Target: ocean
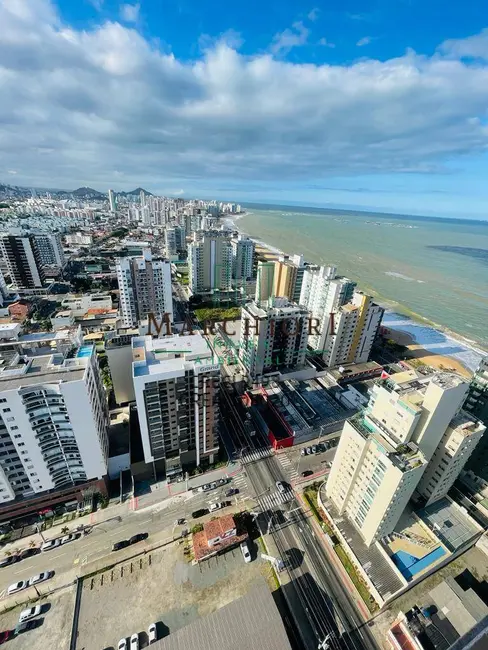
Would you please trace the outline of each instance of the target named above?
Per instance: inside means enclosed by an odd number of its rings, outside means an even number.
[[[337,266],[339,273],[357,281],[359,288],[374,295],[394,312],[425,319],[425,323],[458,334],[470,346],[488,348],[488,221],[420,217],[299,207],[246,204],[246,213],[235,221],[236,227],[259,241],[288,254],[301,253],[310,262]]]

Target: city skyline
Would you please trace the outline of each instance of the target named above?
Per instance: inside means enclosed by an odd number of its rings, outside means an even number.
[[[474,2],[468,2],[461,16],[453,7],[442,7],[442,20],[437,20],[437,7],[376,7],[367,13],[354,7],[301,7],[290,1],[274,12],[258,9],[263,22],[257,34],[249,11],[233,8],[222,16],[214,4],[160,7],[149,0],[140,3],[90,2],[79,3],[19,0],[4,2],[0,8],[4,36],[0,36],[0,67],[6,71],[2,81],[5,114],[0,175],[2,182],[36,187],[88,185],[105,192],[144,184],[150,192],[174,196],[231,197],[237,201],[354,208],[430,215],[486,218],[486,128],[488,36],[483,17]]]

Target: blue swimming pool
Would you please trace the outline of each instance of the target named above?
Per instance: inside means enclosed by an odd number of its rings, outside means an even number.
[[[419,558],[404,551],[399,551],[392,555],[392,559],[395,564],[402,574],[407,580],[411,580],[416,574],[425,569],[435,562],[445,554],[444,549],[440,546],[435,549],[423,557]]]
[[[87,357],[91,356],[93,348],[93,346],[91,345],[85,345],[81,346],[77,353],[76,357],[79,358]]]

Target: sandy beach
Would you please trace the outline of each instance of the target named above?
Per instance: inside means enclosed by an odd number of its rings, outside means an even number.
[[[412,336],[408,333],[400,330],[388,329],[388,338],[394,340],[397,344],[405,346],[408,350],[407,359],[418,360],[424,364],[436,369],[456,372],[462,376],[468,378],[472,377],[472,371],[467,368],[459,361],[452,357],[433,353],[415,342]]]

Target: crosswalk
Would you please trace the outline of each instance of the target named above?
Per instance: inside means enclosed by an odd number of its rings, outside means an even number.
[[[269,510],[273,508],[284,504],[290,501],[294,498],[294,492],[290,489],[285,490],[287,491],[281,492],[277,491],[267,494],[260,496],[257,500],[261,506],[262,510]]]
[[[285,473],[287,474],[291,481],[293,481],[298,478],[298,474],[295,463],[293,463],[285,453],[282,453],[277,455],[278,460],[280,463]]]
[[[233,487],[238,488],[240,492],[242,492],[247,491],[248,487],[248,482],[247,484],[246,476],[244,472],[242,472],[233,477],[233,479],[232,483]]]
[[[263,458],[273,456],[273,450],[269,448],[259,448],[257,449],[251,450],[243,454],[241,460],[243,464],[249,463],[255,461],[257,461]]]

